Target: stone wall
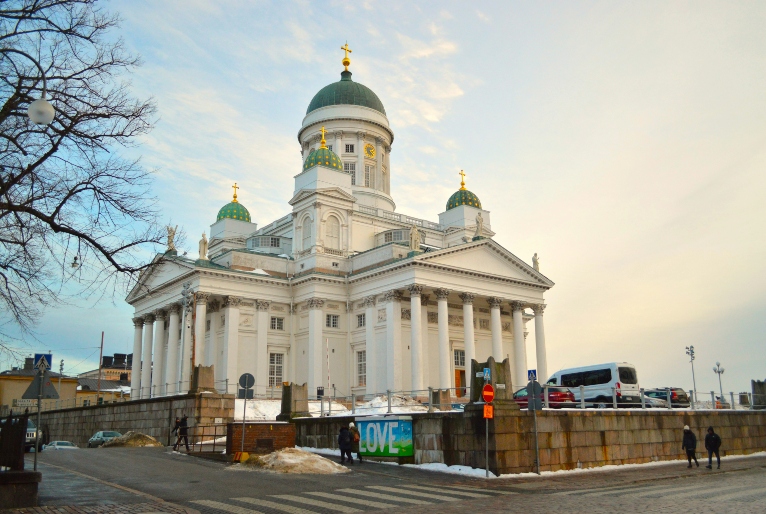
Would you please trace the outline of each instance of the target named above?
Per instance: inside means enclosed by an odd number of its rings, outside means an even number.
[[[171,445],[171,433],[176,417],[189,416],[189,426],[211,425],[218,421],[224,423],[233,422],[234,396],[209,393],[199,393],[117,403],[42,412],[42,427],[46,440],[68,440],[84,448],[89,438],[97,432],[106,430],[120,432],[135,431],[154,437],[164,444]],[[190,429],[190,436],[195,432]]]
[[[258,422],[245,424],[245,432],[244,451],[251,453],[269,453],[273,451],[295,446],[296,434],[295,424],[287,422]],[[226,453],[230,454],[242,450],[242,423],[228,423],[227,428]]]
[[[611,464],[641,463],[686,458],[681,448],[684,425],[688,424],[698,437],[698,453],[704,453],[704,437],[708,426],[713,426],[722,439],[721,455],[746,454],[766,450],[766,411],[701,411],[673,410],[561,411],[547,410],[538,413],[538,426],[541,470],[553,470],[595,467]],[[485,424],[481,405],[467,405],[465,413],[413,413],[413,439],[416,463],[434,462],[483,468],[485,464]],[[495,404],[495,419],[489,421],[490,445],[490,470],[496,474],[531,472],[535,466],[535,447],[532,412],[518,410],[514,404]],[[297,419],[296,444],[303,446],[337,448],[336,438],[341,424],[353,421],[352,416],[343,418]]]

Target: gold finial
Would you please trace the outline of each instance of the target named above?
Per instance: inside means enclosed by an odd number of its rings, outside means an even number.
[[[236,203],[238,203],[237,196],[237,190],[239,187],[236,182],[232,187],[234,190],[233,201],[231,202]]]
[[[320,149],[324,149],[328,148],[326,146],[325,133],[328,131],[326,131],[324,126],[322,126],[320,130],[320,131],[322,135],[321,141],[320,143],[321,145]]]
[[[466,190],[465,186],[464,177],[465,179],[465,174],[463,170],[460,170],[462,171],[458,174],[461,175],[461,185],[460,190]]]
[[[352,51],[348,46],[347,41],[346,43],[341,49],[345,51],[345,56],[341,63],[345,66],[345,71],[348,71],[348,67],[350,64],[350,60],[348,54],[353,52]]]

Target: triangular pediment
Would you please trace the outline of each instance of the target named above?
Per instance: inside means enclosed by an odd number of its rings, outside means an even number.
[[[155,290],[165,284],[172,281],[194,269],[194,264],[174,257],[167,258],[161,255],[157,255],[153,261],[152,265],[141,273],[138,281],[126,298],[126,302],[130,303],[141,296]]]
[[[418,256],[417,260],[442,265],[449,268],[459,269],[526,282],[552,287],[554,283],[548,278],[536,271],[532,267],[489,238],[467,244],[435,251]]]
[[[317,195],[352,202],[356,202],[356,198],[352,195],[340,188],[323,188],[321,189],[303,189],[299,191],[294,196],[288,203],[291,205],[295,205],[302,201],[315,195]]]

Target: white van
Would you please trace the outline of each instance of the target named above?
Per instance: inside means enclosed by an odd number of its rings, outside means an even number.
[[[575,396],[576,400],[580,403],[580,386],[583,386],[583,392],[586,402],[591,406],[602,408],[610,407],[613,403],[612,388],[614,388],[618,404],[624,407],[633,407],[640,408],[641,404],[639,387],[635,365],[623,362],[615,362],[560,370],[554,373],[546,383],[550,385],[568,387]]]

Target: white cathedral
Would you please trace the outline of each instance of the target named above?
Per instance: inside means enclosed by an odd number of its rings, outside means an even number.
[[[535,257],[532,267],[493,240],[489,213],[463,181],[435,222],[398,213],[392,196],[390,155],[394,137],[382,102],[372,90],[351,79],[347,46],[340,80],[321,89],[311,101],[297,135],[304,163],[296,176],[289,214],[259,227],[237,197],[220,209],[196,260],[178,255],[173,244],[174,229],[169,228],[168,251],[144,272],[126,300],[135,310],[131,397],[135,399],[188,392],[192,365],[213,366],[217,390],[233,393],[243,372],[255,376],[255,395],[278,395],[283,381],[307,383],[312,397],[318,386],[348,397],[403,390],[424,397],[426,388],[452,389],[451,396],[462,396],[470,382],[470,360],[510,359],[514,390],[527,384],[526,323],[534,319],[538,379],[547,379],[543,318],[544,294],[554,283],[540,273]]]

